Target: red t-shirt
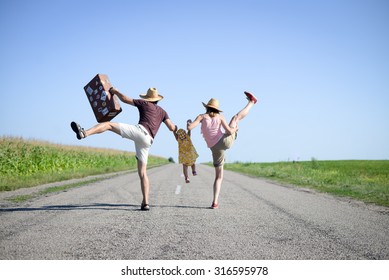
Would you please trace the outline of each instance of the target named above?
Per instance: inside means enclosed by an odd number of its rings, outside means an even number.
[[[134,99],[134,105],[138,108],[140,117],[138,123],[145,127],[153,139],[155,137],[160,127],[161,123],[170,118],[169,117],[166,111],[156,104],[140,99]]]

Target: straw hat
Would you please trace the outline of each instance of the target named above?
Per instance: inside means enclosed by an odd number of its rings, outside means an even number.
[[[206,104],[202,102],[203,106],[207,108],[211,108],[216,110],[220,112],[222,112],[219,108],[219,101],[217,99],[211,98],[208,102],[207,104]]]
[[[158,101],[163,99],[163,96],[159,95],[158,90],[155,88],[149,88],[146,94],[140,94],[139,96],[143,99],[147,101],[153,102]]]

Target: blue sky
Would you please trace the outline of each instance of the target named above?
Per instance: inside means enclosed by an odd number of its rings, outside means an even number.
[[[180,1],[120,1],[116,0],[106,1],[44,1],[0,0],[0,26],[1,38],[0,50],[1,108],[0,134],[45,140],[62,144],[104,147],[133,151],[134,144],[110,132],[80,141],[76,139],[69,125],[73,119],[86,128],[95,124],[95,119],[82,87],[97,73],[106,73],[114,85],[125,94],[136,98],[150,87],[156,87],[165,98],[160,104],[179,127],[185,127],[186,120],[204,112],[201,102],[207,102],[211,97],[219,99],[221,108],[228,120],[247,103],[242,92],[249,89],[261,99],[241,123],[238,139],[227,155],[228,162],[239,161],[267,162],[298,159],[309,160],[314,157],[320,160],[359,159],[389,159],[389,2],[377,0],[273,1],[268,0]],[[162,126],[150,153],[177,159],[177,143],[167,128]],[[200,155],[199,162],[210,161],[211,156],[197,127],[193,132],[193,141]],[[123,105],[123,112],[114,121],[135,124],[138,120],[138,113],[134,107]]]

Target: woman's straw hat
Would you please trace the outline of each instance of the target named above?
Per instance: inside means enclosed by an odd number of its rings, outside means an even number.
[[[208,102],[207,104],[206,104],[202,102],[203,106],[207,108],[211,108],[216,110],[220,112],[222,112],[219,108],[219,101],[217,99],[211,98]]]
[[[153,102],[158,101],[163,99],[163,96],[161,95],[159,95],[158,90],[155,88],[149,88],[146,94],[140,94],[139,96],[143,99],[147,101]]]

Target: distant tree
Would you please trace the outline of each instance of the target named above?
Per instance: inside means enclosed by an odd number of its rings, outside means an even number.
[[[172,157],[168,157],[170,158],[168,159],[170,163],[175,163],[174,159]]]

